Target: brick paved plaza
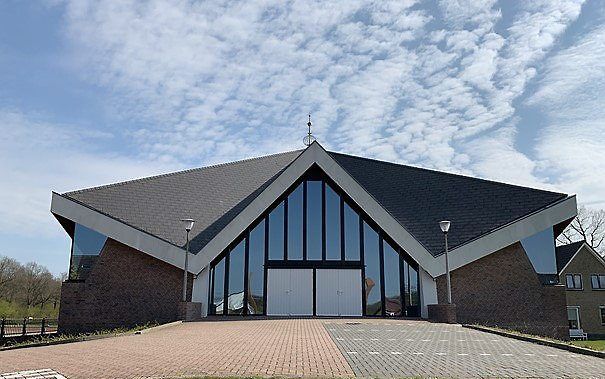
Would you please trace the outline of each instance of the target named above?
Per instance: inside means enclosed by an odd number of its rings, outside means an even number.
[[[178,377],[198,375],[233,376],[386,377],[425,376],[438,377],[605,377],[605,360],[498,336],[453,325],[433,324],[421,321],[395,320],[350,320],[286,319],[280,320],[248,320],[210,321],[182,324],[139,335],[131,335],[84,342],[0,352],[0,373],[47,369],[70,378],[113,378]]]

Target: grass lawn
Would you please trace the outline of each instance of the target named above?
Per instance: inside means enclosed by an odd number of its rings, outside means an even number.
[[[578,340],[576,341],[571,341],[572,344],[578,346],[601,351],[605,351],[605,340],[592,340],[584,341]]]

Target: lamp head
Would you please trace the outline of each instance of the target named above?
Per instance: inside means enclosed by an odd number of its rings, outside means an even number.
[[[447,233],[449,230],[451,223],[450,221],[444,220],[439,222],[439,225],[443,233]]]
[[[195,222],[195,220],[191,219],[180,219],[181,222],[187,232],[191,231]]]

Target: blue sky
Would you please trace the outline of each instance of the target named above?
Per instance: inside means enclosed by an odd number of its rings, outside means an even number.
[[[24,262],[36,260],[57,273],[68,271],[69,239],[49,212],[51,190],[60,192],[185,168],[301,148],[307,113],[312,112],[317,139],[328,149],[514,183],[577,194],[580,202],[594,208],[605,208],[605,3],[597,0],[492,1],[448,0],[434,2],[412,1],[209,1],[21,1],[0,1],[0,187],[0,253]]]

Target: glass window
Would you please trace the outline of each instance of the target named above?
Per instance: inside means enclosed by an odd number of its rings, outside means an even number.
[[[581,274],[566,274],[566,285],[567,289],[573,289],[580,290],[583,288],[582,285],[582,279]]]
[[[284,203],[282,202],[269,214],[269,260],[284,260]]]
[[[521,240],[521,243],[536,272],[540,274],[557,274],[555,251],[555,240],[552,227]]]
[[[386,316],[402,316],[401,286],[400,273],[400,257],[393,247],[385,241],[383,241],[384,263],[384,281],[385,303]]]
[[[92,269],[107,239],[107,237],[99,233],[80,224],[76,224],[74,232],[72,248],[72,253],[70,265],[69,280],[85,280]]]
[[[579,310],[577,307],[569,307],[567,308],[568,318],[569,328],[572,329],[580,329]]]
[[[599,309],[599,313],[602,326],[603,325],[605,325],[605,306],[600,306]]]
[[[382,315],[381,289],[380,274],[379,241],[378,234],[369,225],[364,222],[363,224],[364,240],[364,252],[365,274],[365,280],[364,287],[366,298],[366,303],[365,307],[366,315]]]
[[[224,297],[225,263],[225,257],[223,257],[218,264],[214,267],[213,272],[213,307],[214,309],[212,313],[215,314],[223,314],[224,310],[224,303],[223,299]]]
[[[322,260],[322,200],[322,181],[307,181],[307,253],[307,259],[312,260]]]
[[[408,265],[409,275],[408,274],[409,286],[409,295],[407,303],[406,315],[412,317],[416,317],[420,316],[420,311],[419,307],[420,303],[420,297],[418,285],[418,273],[416,269],[410,265]]]
[[[264,295],[264,267],[265,245],[265,224],[263,219],[250,233],[249,240],[248,285],[248,293],[247,298],[249,314],[263,314],[264,308],[263,293]]]
[[[327,184],[325,185],[326,219],[326,260],[341,260],[341,246],[340,239],[341,235],[340,216],[340,196]]]
[[[344,208],[344,219],[345,251],[345,260],[360,260],[360,246],[359,223],[359,216],[345,201]]]
[[[598,274],[594,274],[592,275],[591,276],[591,287],[594,289],[605,289],[605,275]]]
[[[287,235],[288,241],[288,260],[301,260],[303,256],[302,242],[303,238],[303,187],[301,183],[288,197],[288,207],[287,211],[288,215],[288,231]]]
[[[245,247],[245,238],[229,253],[229,274],[227,306],[229,314],[242,314],[244,307],[244,269]]]

